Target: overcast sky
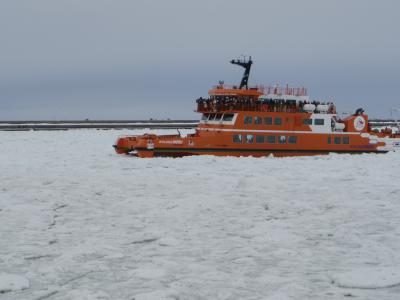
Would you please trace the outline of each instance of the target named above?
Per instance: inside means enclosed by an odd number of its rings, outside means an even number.
[[[169,118],[196,119],[194,99],[206,95],[209,88],[220,80],[230,83],[239,83],[243,69],[229,64],[229,60],[244,54],[252,55],[254,63],[249,82],[255,84],[287,84],[307,87],[312,98],[333,100],[340,111],[352,111],[363,106],[371,117],[389,117],[391,108],[400,104],[400,1],[396,0],[291,0],[249,0],[245,1],[197,0],[34,0],[1,0],[0,6],[0,120],[81,119],[132,119]]]

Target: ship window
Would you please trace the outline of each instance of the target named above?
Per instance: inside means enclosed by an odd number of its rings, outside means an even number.
[[[349,137],[343,137],[342,139],[342,143],[345,144],[349,144]]]
[[[201,120],[205,121],[206,120],[208,119],[209,115],[210,114],[203,114]]]
[[[324,119],[314,119],[314,125],[324,125]]]
[[[224,114],[223,117],[223,121],[232,121],[234,116],[234,114]]]
[[[247,134],[246,137],[246,143],[253,143],[254,139],[254,136],[250,134]]]
[[[274,120],[274,124],[277,125],[281,125],[282,123],[282,119],[280,117],[276,117]]]
[[[279,139],[279,143],[283,144],[286,143],[286,136],[280,136]]]
[[[264,124],[267,125],[272,125],[272,117],[265,117],[264,120]]]
[[[242,135],[238,134],[234,134],[236,135],[233,135],[233,142],[236,143],[242,143]]]
[[[261,124],[262,124],[262,118],[257,116],[254,118],[254,123],[258,125]]]
[[[330,135],[327,139],[327,143],[330,144],[331,144],[331,139]]]
[[[245,116],[244,119],[244,124],[252,124],[252,117],[250,116]]]
[[[215,121],[220,121],[222,117],[222,114],[216,114]]]
[[[334,137],[334,144],[340,144],[341,140],[340,137]]]
[[[267,142],[271,144],[274,144],[276,141],[276,137],[274,136],[268,136],[267,138]]]
[[[210,121],[214,120],[215,116],[215,114],[210,114],[208,120]]]
[[[312,125],[312,119],[303,119],[303,124],[306,125]]]
[[[264,136],[261,136],[257,135],[256,138],[256,143],[264,143],[265,139]]]
[[[288,141],[290,144],[296,144],[297,142],[297,136],[289,136]]]

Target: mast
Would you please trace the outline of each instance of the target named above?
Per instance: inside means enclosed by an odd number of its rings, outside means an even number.
[[[244,68],[245,68],[245,70],[240,84],[239,89],[242,89],[244,86],[247,90],[248,88],[248,80],[252,63],[251,57],[251,55],[247,61],[245,57],[242,58],[244,59],[231,60],[230,63],[238,65]]]

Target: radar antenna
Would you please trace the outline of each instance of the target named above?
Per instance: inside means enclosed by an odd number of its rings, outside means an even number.
[[[239,89],[242,89],[244,86],[247,90],[248,88],[248,82],[251,66],[252,64],[251,55],[247,61],[245,56],[244,55],[243,59],[239,59],[233,60],[230,61],[231,64],[235,64],[245,68],[245,70],[240,84]]]

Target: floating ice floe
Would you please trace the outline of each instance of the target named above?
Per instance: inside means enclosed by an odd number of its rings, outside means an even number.
[[[10,274],[4,273],[0,273],[0,294],[6,293],[8,292],[21,290],[29,288],[30,286],[29,280],[24,277],[17,275]]]
[[[67,294],[64,299],[69,300],[107,300],[111,299],[109,295],[106,293],[102,291],[96,291],[85,289],[76,289],[78,290],[73,290],[67,293]]]
[[[346,272],[332,276],[332,282],[338,286],[344,288],[369,289],[373,289],[388,288],[398,286],[400,286],[400,268],[381,268],[377,269],[367,268],[363,268],[359,269]]]
[[[138,277],[139,278],[151,280],[152,279],[158,279],[164,277],[166,273],[165,270],[164,270],[160,268],[156,268],[151,266],[147,266],[145,267],[139,268],[131,271],[130,274],[132,276]]]
[[[177,246],[179,245],[179,241],[176,239],[172,237],[165,237],[161,238],[158,242],[158,244],[161,246]]]
[[[156,291],[145,293],[143,293],[135,295],[133,299],[138,300],[169,300],[178,299],[177,295],[172,291],[167,291],[169,290],[164,291],[160,290],[162,291]]]
[[[400,287],[389,288],[400,283],[400,251],[400,200],[400,151],[381,155],[329,155],[321,157],[273,158],[246,158],[194,156],[180,159],[164,158],[146,160],[115,155],[111,146],[118,131],[100,131],[79,130],[60,132],[0,132],[0,138],[0,264],[0,299],[92,300],[205,299],[258,299],[269,300],[342,298],[357,293],[357,299],[397,299]],[[161,134],[174,132],[159,130]],[[95,194],[104,191],[102,197]],[[144,133],[136,129],[135,134]]]

